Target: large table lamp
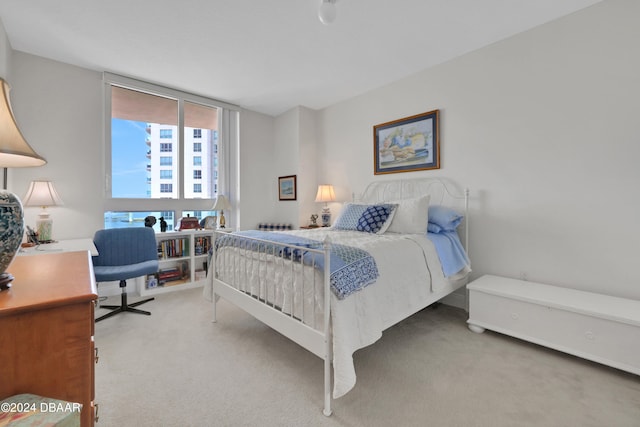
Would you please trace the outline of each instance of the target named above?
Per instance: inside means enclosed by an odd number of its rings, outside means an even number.
[[[13,260],[21,244],[24,233],[24,220],[22,204],[19,198],[14,194],[7,191],[7,180],[6,167],[32,167],[46,165],[46,160],[37,154],[26,141],[18,127],[11,107],[9,95],[10,88],[4,79],[0,78],[0,167],[5,168],[3,188],[0,192],[0,291],[8,289],[14,276],[5,271]]]
[[[41,207],[42,209],[36,222],[36,226],[38,234],[38,241],[45,243],[52,240],[52,236],[53,222],[46,208],[52,206],[60,206],[65,205],[58,194],[52,182],[47,180],[36,180],[31,182],[28,190],[23,200],[24,207]]]
[[[211,210],[220,212],[218,219],[218,228],[225,228],[226,221],[224,215],[224,210],[230,210],[231,206],[227,198],[223,195],[218,195],[214,204]]]
[[[322,221],[322,226],[327,228],[330,224],[331,218],[331,213],[327,202],[331,202],[335,201],[335,193],[332,185],[319,185],[316,197],[315,202],[325,202],[321,215]]]

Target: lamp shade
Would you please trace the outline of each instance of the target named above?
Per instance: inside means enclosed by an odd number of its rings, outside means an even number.
[[[227,198],[223,195],[218,195],[211,210],[217,211],[230,210],[231,206]]]
[[[4,79],[0,78],[0,167],[29,167],[45,165],[46,160],[40,156],[29,146],[17,125],[10,102],[9,94],[10,88]],[[24,222],[23,207],[18,197],[12,193],[2,190],[0,194],[0,203],[3,207],[0,211],[0,291],[10,288],[13,276],[5,271],[13,260],[20,246],[24,232]],[[4,188],[6,189],[6,168],[5,170]]]
[[[9,95],[10,88],[6,81],[0,78],[0,167],[26,167],[41,166],[46,164],[46,160],[37,154],[26,141],[18,127],[11,107]]]
[[[23,205],[27,207],[40,206],[40,207],[57,206],[65,205],[58,194],[52,182],[47,180],[36,180],[31,182],[28,190],[23,199]]]
[[[332,185],[319,185],[315,201],[318,202],[331,202],[335,201],[335,195],[334,190]]]

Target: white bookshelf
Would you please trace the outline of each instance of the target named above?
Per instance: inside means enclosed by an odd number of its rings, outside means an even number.
[[[159,268],[157,287],[149,287],[149,276],[138,282],[140,296],[146,296],[182,290],[204,286],[211,278],[206,275],[208,256],[208,249],[213,241],[213,230],[186,230],[156,233],[156,240],[158,244]],[[173,274],[180,273],[180,279],[163,281],[162,273]]]

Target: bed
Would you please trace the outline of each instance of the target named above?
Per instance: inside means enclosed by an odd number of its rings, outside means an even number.
[[[331,399],[341,397],[355,386],[356,376],[352,354],[357,350],[372,344],[381,337],[383,331],[467,284],[470,264],[464,248],[468,247],[469,226],[468,207],[468,190],[461,191],[449,181],[442,179],[409,179],[404,180],[376,181],[368,185],[361,197],[345,205],[332,227],[278,232],[247,231],[232,233],[216,233],[216,243],[213,247],[211,267],[212,281],[205,287],[204,296],[212,302],[213,320],[216,321],[216,303],[221,296],[324,360],[324,415],[331,416]]]

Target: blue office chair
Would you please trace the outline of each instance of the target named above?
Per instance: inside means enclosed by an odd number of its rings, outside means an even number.
[[[131,312],[141,314],[150,315],[150,312],[134,308],[155,298],[150,298],[130,304],[127,303],[126,280],[158,272],[158,258],[157,245],[153,229],[148,227],[135,227],[133,228],[104,229],[96,232],[94,236],[94,243],[99,255],[92,257],[96,282],[120,281],[121,295],[121,305],[100,305],[101,308],[111,309],[112,311],[96,319],[97,322],[123,312]]]

